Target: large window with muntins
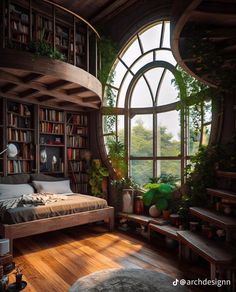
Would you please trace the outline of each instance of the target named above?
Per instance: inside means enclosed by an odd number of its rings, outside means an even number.
[[[113,68],[114,77],[112,82],[107,85],[103,102],[104,109],[112,104],[113,108],[109,107],[109,111],[103,110],[103,131],[105,146],[112,138],[124,143],[126,150],[128,162],[128,175],[141,185],[147,183],[150,177],[158,177],[164,174],[172,174],[179,178],[179,181],[184,181],[184,168],[189,157],[195,153],[201,144],[208,144],[211,125],[211,102],[202,102],[199,106],[199,116],[191,115],[196,108],[190,106],[187,110],[180,109],[180,90],[174,81],[177,64],[170,48],[170,25],[168,21],[163,21],[154,24],[137,33],[130,41],[122,52],[118,56]]]

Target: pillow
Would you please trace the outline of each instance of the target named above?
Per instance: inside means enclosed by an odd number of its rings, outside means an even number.
[[[36,174],[31,174],[30,176],[32,181],[64,181],[65,179],[66,178],[60,177],[54,177],[49,175],[41,174],[43,173],[40,173]]]
[[[0,184],[0,200],[2,200],[14,198],[20,197],[22,195],[30,194],[34,193],[34,190],[32,186],[28,184]]]
[[[72,191],[70,187],[70,181],[68,180],[65,180],[61,181],[50,181],[52,182],[46,181],[34,181],[32,182],[38,193],[39,192],[46,192],[58,194],[65,194],[72,193]]]
[[[14,174],[16,175],[11,175],[4,177],[0,177],[0,184],[25,184],[29,183],[30,179],[30,175],[28,174]]]

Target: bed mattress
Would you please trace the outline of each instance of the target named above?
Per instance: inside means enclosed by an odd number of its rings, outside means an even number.
[[[42,219],[58,216],[67,215],[76,213],[100,209],[107,207],[107,202],[103,199],[91,196],[79,194],[72,194],[74,195],[69,195],[67,200],[56,202],[50,203],[46,205],[35,206],[27,207],[22,207],[12,208],[5,211],[2,218],[2,223],[7,224],[13,224],[25,222]]]

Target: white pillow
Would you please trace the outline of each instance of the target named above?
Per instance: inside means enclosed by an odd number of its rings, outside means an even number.
[[[22,195],[31,194],[35,192],[33,187],[29,184],[0,184],[0,200],[2,200],[14,198],[20,197]]]
[[[34,181],[32,182],[38,193],[39,192],[47,192],[51,193],[60,194],[72,193],[72,191],[70,187],[70,181],[68,180],[64,180],[62,181]]]

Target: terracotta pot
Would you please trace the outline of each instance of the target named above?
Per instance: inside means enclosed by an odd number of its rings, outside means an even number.
[[[166,221],[167,220],[170,218],[170,210],[164,210],[162,211],[163,217]]]

